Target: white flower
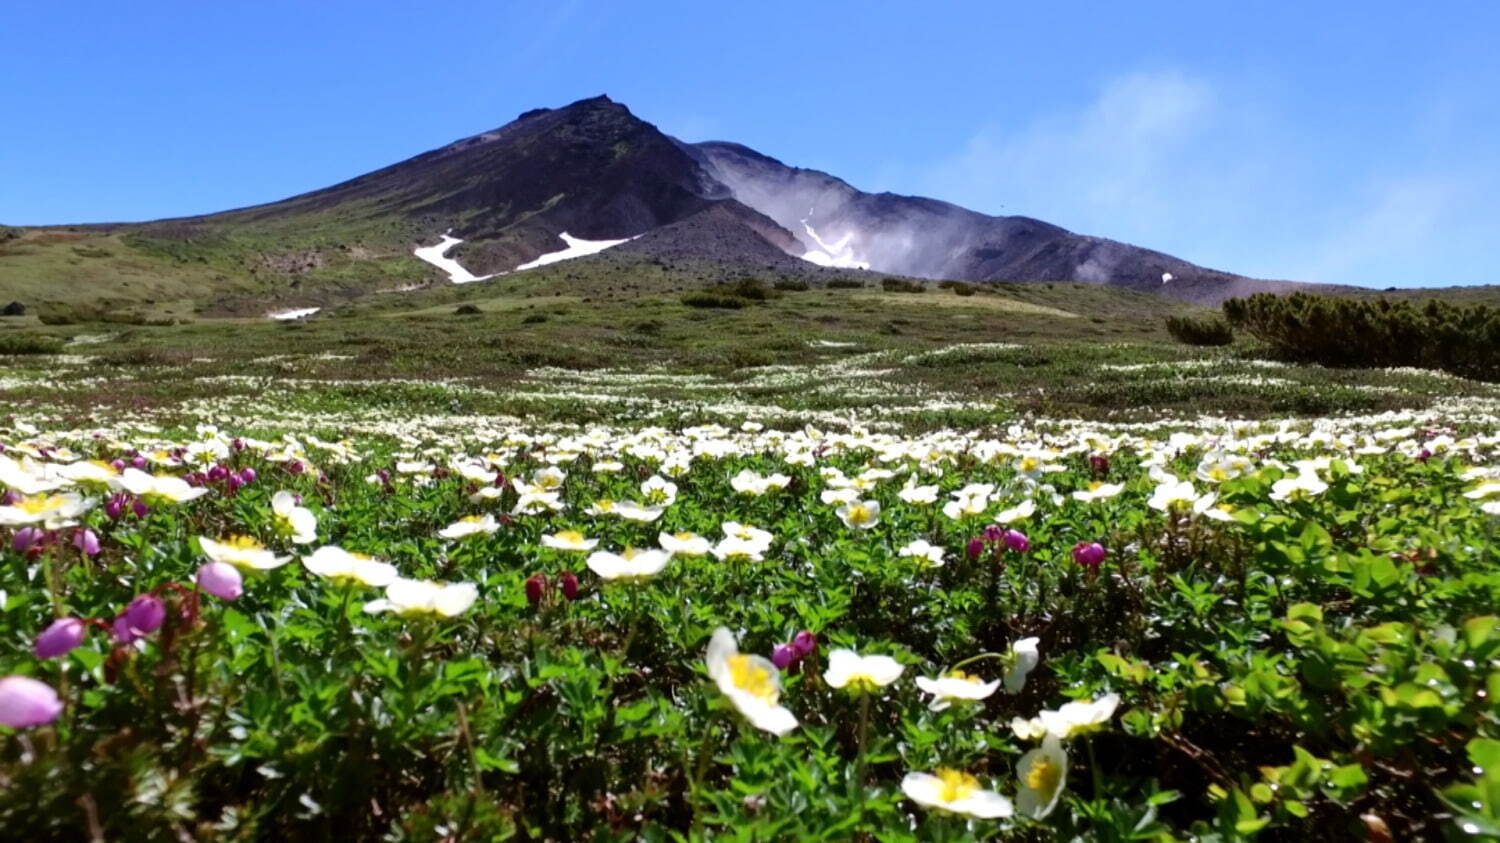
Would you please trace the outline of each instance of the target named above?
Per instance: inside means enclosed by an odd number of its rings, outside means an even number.
[[[1002,511],[995,516],[994,520],[996,524],[1003,525],[1024,519],[1034,514],[1036,506],[1034,500],[1029,498],[1016,506]]]
[[[1100,730],[1110,721],[1119,702],[1118,694],[1110,693],[1094,701],[1088,702],[1077,701],[1066,703],[1056,711],[1042,710],[1039,715],[1048,733],[1064,739]]]
[[[675,503],[678,492],[678,486],[658,475],[649,478],[640,485],[641,492],[648,504],[655,506],[668,507]]]
[[[898,497],[905,502],[914,505],[927,505],[936,502],[939,489],[938,485],[914,485],[910,483],[897,492]]]
[[[1157,485],[1147,503],[1150,508],[1165,512],[1177,508],[1191,507],[1197,497],[1197,493],[1190,481],[1180,480],[1174,477],[1168,477]]]
[[[1192,503],[1192,511],[1195,516],[1199,516],[1222,522],[1230,522],[1234,520],[1232,507],[1227,504],[1217,504],[1217,493],[1210,493],[1203,494]]]
[[[376,560],[364,554],[352,553],[336,546],[329,545],[321,547],[308,556],[302,558],[303,566],[313,574],[338,581],[355,582],[376,587],[385,587],[399,578],[397,570],[393,565]]]
[[[1072,495],[1073,499],[1083,502],[1092,502],[1112,498],[1118,495],[1124,488],[1124,484],[1111,484],[1100,482],[1093,482],[1087,490],[1074,491]]]
[[[56,469],[57,475],[79,485],[98,491],[106,491],[120,488],[120,471],[110,464],[99,460],[80,461],[61,466]]]
[[[1014,717],[1009,725],[1014,733],[1020,740],[1033,740],[1044,737],[1047,733],[1047,728],[1040,717],[1029,718]]]
[[[90,509],[95,501],[76,492],[53,493],[40,493],[23,498],[12,504],[0,507],[0,525],[15,526],[40,523],[48,529],[58,529],[74,524],[77,517]]]
[[[910,772],[903,778],[901,786],[906,796],[922,806],[982,819],[998,819],[1013,816],[1014,809],[1010,801],[994,791],[981,788],[976,778],[965,772],[948,768],[940,768],[933,773]]]
[[[919,689],[935,697],[929,704],[929,710],[940,711],[947,709],[954,701],[965,702],[977,701],[988,698],[1000,687],[1000,681],[983,682],[976,676],[972,676],[960,670],[953,670],[937,678],[917,677],[915,682]]]
[[[207,494],[209,490],[204,487],[193,487],[180,477],[172,476],[154,476],[134,468],[126,468],[118,480],[121,487],[152,505],[174,504],[187,502]]]
[[[779,671],[769,660],[759,656],[739,653],[733,636],[728,629],[720,627],[713,634],[707,650],[706,661],[709,676],[743,716],[755,727],[779,736],[787,734],[798,725],[796,718],[790,711],[779,705],[781,687]]]
[[[578,552],[593,550],[598,545],[598,540],[586,538],[582,533],[576,530],[564,530],[554,534],[542,535],[540,542],[542,546],[556,550]]]
[[[859,499],[861,490],[851,487],[835,489],[825,489],[820,494],[820,501],[826,505],[843,505],[851,503]]]
[[[983,514],[988,507],[995,487],[988,484],[971,484],[953,493],[953,500],[943,505],[942,512],[950,519],[956,520]]]
[[[866,500],[862,502],[850,503],[838,508],[836,513],[846,526],[855,529],[870,529],[878,523],[881,509],[880,502],[873,500]]]
[[[634,580],[650,578],[663,570],[672,555],[664,550],[637,550],[633,548],[626,548],[620,555],[606,551],[596,551],[587,558],[586,566],[604,580]]]
[[[1010,694],[1019,694],[1023,690],[1028,675],[1038,665],[1040,658],[1038,647],[1039,637],[1029,637],[1015,641],[1012,646],[1012,658],[1014,659],[1005,676],[1004,681],[1006,692]]]
[[[1500,481],[1489,481],[1483,483],[1474,489],[1464,493],[1465,498],[1473,500],[1479,500],[1491,497],[1500,497]]]
[[[233,536],[222,541],[216,541],[199,535],[198,541],[204,555],[212,561],[228,563],[241,570],[269,570],[282,566],[291,560],[291,556],[278,556],[253,538],[245,536]]]
[[[658,506],[646,506],[633,502],[624,502],[616,505],[616,513],[624,520],[642,523],[651,523],[657,520],[664,513],[664,507]]]
[[[560,490],[566,478],[566,473],[554,466],[540,469],[533,473],[532,480],[532,485],[543,491],[553,491]]]
[[[849,649],[836,649],[829,653],[827,669],[824,674],[825,681],[833,688],[847,688],[856,692],[869,692],[888,685],[897,680],[904,671],[904,667],[893,658],[885,655],[862,656]]]
[[[374,614],[390,611],[402,616],[415,616],[430,615],[444,617],[455,617],[470,608],[478,597],[477,585],[468,582],[452,583],[407,579],[399,577],[386,586],[385,597],[365,603],[364,609],[365,613]]]
[[[535,514],[545,510],[556,512],[564,508],[559,492],[553,491],[543,491],[536,487],[527,486],[525,491],[519,494],[516,504],[512,510],[513,514],[524,515]]]
[[[36,495],[58,489],[68,484],[69,480],[51,463],[38,463],[29,456],[18,462],[7,456],[0,455],[0,484],[26,495]]]
[[[783,474],[775,474],[768,476],[762,476],[749,469],[744,469],[731,479],[730,484],[734,491],[744,495],[753,496],[761,496],[773,489],[784,489],[791,479]]]
[[[898,556],[922,560],[933,567],[941,567],[945,562],[944,551],[941,547],[935,546],[924,540],[919,539],[909,543],[898,550]]]
[[[461,539],[477,535],[492,534],[498,530],[498,524],[493,516],[487,514],[482,516],[467,516],[439,531],[439,536],[448,539]]]
[[[596,473],[618,473],[624,470],[624,464],[615,460],[601,460],[594,463],[592,469]]]
[[[661,532],[658,537],[661,548],[674,556],[693,557],[701,557],[710,552],[710,542],[705,538],[694,533],[688,532],[669,533]]]
[[[297,504],[296,496],[285,490],[276,492],[272,499],[272,507],[275,525],[278,532],[288,536],[294,544],[308,544],[316,540],[317,519],[311,511]]]
[[[735,536],[728,536],[712,547],[712,554],[721,561],[729,561],[733,560],[758,562],[763,560],[766,549],[766,545],[760,542]]]
[[[1023,755],[1018,764],[1017,775],[1021,785],[1016,798],[1016,806],[1021,814],[1036,820],[1044,819],[1053,811],[1065,786],[1068,767],[1068,759],[1057,736],[1048,734],[1041,745]]]
[[[1273,483],[1270,498],[1277,501],[1294,500],[1318,495],[1327,490],[1328,486],[1315,473],[1308,471],[1302,471],[1295,475],[1283,478]]]

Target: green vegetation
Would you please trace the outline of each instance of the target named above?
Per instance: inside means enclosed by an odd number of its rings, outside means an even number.
[[[1221,318],[1211,318],[1201,319],[1184,316],[1174,316],[1167,319],[1166,326],[1169,333],[1178,341],[1189,345],[1200,346],[1224,346],[1232,344],[1234,339],[1233,330],[1230,325]]]
[[[1500,309],[1481,305],[1459,306],[1432,298],[1422,304],[1384,299],[1366,301],[1298,293],[1283,298],[1260,293],[1245,299],[1232,299],[1224,303],[1224,314],[1237,327],[1266,343],[1281,359],[1345,367],[1419,367],[1446,371],[1465,377],[1492,381],[1500,379]]]

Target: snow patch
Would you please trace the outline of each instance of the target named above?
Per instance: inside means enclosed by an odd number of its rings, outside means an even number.
[[[417,258],[434,266],[447,273],[451,282],[455,284],[464,284],[482,281],[495,276],[491,275],[475,276],[463,267],[455,260],[445,256],[446,252],[463,241],[445,232],[437,245],[428,247],[418,247],[413,253]]]
[[[867,262],[856,259],[849,244],[855,232],[849,232],[832,245],[824,241],[810,224],[808,218],[800,220],[805,231],[821,249],[811,249],[800,257],[819,266],[868,270],[871,265]]]
[[[635,238],[591,241],[574,237],[564,231],[559,235],[568,248],[559,251],[544,254],[532,261],[517,266],[514,271],[522,271],[562,261],[595,254],[609,248],[619,245]]]
[[[322,309],[319,307],[305,308],[282,311],[266,314],[266,318],[277,320],[294,320],[303,318],[313,315]]]

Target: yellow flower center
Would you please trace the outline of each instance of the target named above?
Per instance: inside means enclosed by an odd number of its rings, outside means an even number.
[[[552,489],[560,486],[562,481],[556,475],[543,475],[539,477],[536,485],[544,489]]]
[[[1041,756],[1035,759],[1025,777],[1025,783],[1028,788],[1039,793],[1050,796],[1057,788],[1062,774],[1061,767],[1048,758]]]
[[[778,689],[769,671],[754,661],[747,654],[737,654],[726,660],[734,686],[770,705],[775,705],[779,697]]]
[[[610,499],[603,499],[596,501],[595,506],[600,512],[612,512],[615,508],[615,502]]]
[[[1021,460],[1020,465],[1020,470],[1023,472],[1030,472],[1036,470],[1040,464],[1038,459],[1028,457]]]
[[[573,545],[583,544],[584,540],[584,536],[578,530],[565,530],[555,534],[555,538],[560,542]]]
[[[941,782],[941,800],[949,803],[966,799],[979,789],[978,781],[974,776],[963,771],[947,768],[940,768],[934,773]]]
[[[112,475],[121,473],[110,463],[100,460],[92,460],[88,463]]]
[[[1223,467],[1215,466],[1209,473],[1211,478],[1217,481],[1222,481],[1228,479],[1228,472]]]
[[[460,522],[474,524],[480,523],[483,519],[483,517],[479,515],[471,515],[460,518]]]
[[[968,674],[962,670],[954,670],[946,673],[946,678],[957,679],[963,680],[972,684],[977,684],[980,678]]]
[[[868,523],[871,519],[871,513],[869,509],[862,505],[853,505],[848,512],[848,519],[851,523],[858,524]]]
[[[38,495],[24,498],[15,504],[16,508],[33,515],[56,509],[63,505],[64,499],[59,495]]]
[[[265,547],[252,537],[241,535],[234,535],[222,542],[223,545],[236,550],[261,550]]]
[[[696,534],[689,532],[679,532],[674,534],[674,536],[678,541],[685,542],[691,541],[699,538]]]

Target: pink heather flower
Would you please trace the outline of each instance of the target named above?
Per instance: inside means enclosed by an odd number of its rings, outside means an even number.
[[[1099,454],[1089,456],[1089,463],[1091,471],[1095,474],[1102,476],[1108,474],[1110,467],[1110,460],[1108,456]]]
[[[996,543],[1000,542],[1004,533],[1003,529],[998,525],[991,524],[982,529],[982,537],[985,542],[992,543]]]
[[[111,467],[117,471],[123,471],[126,467],[127,463],[122,459],[118,458],[110,462]]]
[[[31,526],[19,528],[14,534],[12,544],[13,548],[17,553],[24,554],[34,546],[44,542],[46,534],[44,530]]]
[[[571,572],[564,572],[559,578],[561,590],[566,598],[570,601],[577,600],[579,595],[579,581],[576,575]]]
[[[230,445],[235,452],[243,451],[247,446],[243,439],[239,438],[235,438]]]
[[[104,508],[105,513],[108,518],[112,520],[117,520],[122,516],[127,499],[123,493],[118,493],[111,496],[107,501]]]
[[[239,570],[229,563],[217,561],[210,561],[200,567],[196,575],[196,583],[203,591],[224,600],[234,600],[243,594],[243,581]]]
[[[49,659],[64,656],[83,643],[87,629],[86,623],[77,618],[69,617],[56,620],[40,633],[35,641],[34,652],[38,659]]]
[[[132,503],[132,509],[137,518],[144,518],[150,513],[150,508],[143,500],[137,499]]]
[[[16,729],[29,728],[50,723],[61,713],[63,705],[53,688],[40,681],[24,676],[8,676],[0,680],[0,723]]]
[[[130,628],[141,634],[148,634],[158,629],[164,621],[166,616],[165,605],[161,599],[151,594],[142,594],[133,599],[126,608],[123,616]]]
[[[73,546],[87,556],[96,556],[102,551],[98,536],[92,529],[83,528],[75,531],[72,541]]]
[[[300,475],[306,470],[306,466],[299,460],[293,460],[287,464],[287,471],[293,475]]]
[[[141,637],[136,631],[131,628],[128,618],[125,614],[121,614],[115,619],[111,625],[116,642],[120,644],[129,644]]]
[[[815,634],[808,630],[801,630],[794,637],[792,644],[797,650],[800,657],[805,657],[815,651],[817,647],[817,638]]]
[[[984,540],[981,538],[974,538],[968,542],[966,550],[969,560],[977,560],[984,551]]]
[[[254,468],[246,467],[240,472],[239,476],[242,482],[246,484],[252,483],[257,479],[258,474]]]
[[[18,492],[14,490],[7,490],[2,494],[0,494],[0,505],[8,506],[16,504],[22,499],[22,495]]]
[[[1018,553],[1025,553],[1029,548],[1029,540],[1025,534],[1013,529],[1009,529],[1004,532],[1002,539],[1007,548]]]
[[[139,470],[144,470],[148,464],[146,459],[144,456],[138,455],[131,460],[131,466]]]
[[[229,476],[229,469],[221,464],[216,464],[211,467],[207,473],[207,477],[210,481],[217,482],[222,481]]]
[[[800,658],[800,654],[794,644],[784,644],[778,644],[773,648],[771,660],[776,666],[779,669],[785,670]]]
[[[1075,563],[1095,571],[1106,557],[1107,551],[1102,545],[1096,542],[1078,542],[1072,550],[1072,556]]]

